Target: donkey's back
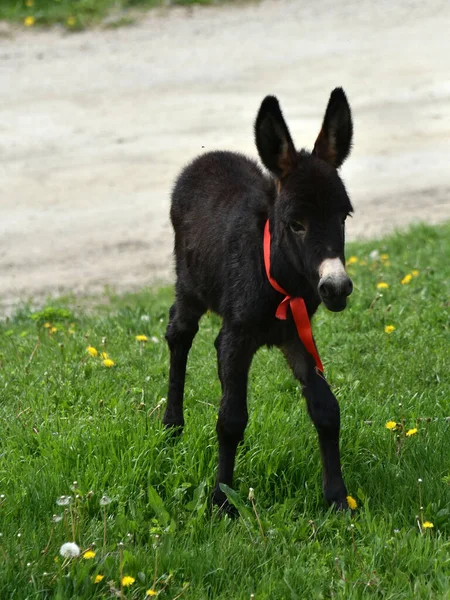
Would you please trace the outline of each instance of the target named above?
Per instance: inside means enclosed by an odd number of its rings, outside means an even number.
[[[259,257],[264,224],[275,193],[273,181],[265,175],[254,161],[243,155],[231,152],[215,151],[200,156],[184,169],[176,181],[172,195],[171,218],[175,234],[175,252],[177,281],[183,292],[189,294],[210,309],[223,315],[223,288],[231,285],[235,277],[234,268],[239,262],[239,272],[245,271],[247,266],[253,272],[254,261]]]

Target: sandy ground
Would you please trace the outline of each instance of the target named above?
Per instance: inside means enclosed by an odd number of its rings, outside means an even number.
[[[251,127],[261,100],[267,93],[278,94],[297,146],[313,146],[331,88],[343,85],[354,112],[355,132],[354,152],[341,171],[357,211],[348,228],[349,238],[375,236],[417,220],[433,223],[450,218],[449,190],[450,116],[450,5],[447,1],[358,2],[270,0],[255,4],[149,12],[136,27],[69,35],[58,30],[22,32],[3,26],[0,31],[0,308],[7,311],[20,299],[67,292],[98,293],[108,284],[120,291],[172,278],[172,235],[168,220],[169,196],[174,177],[186,162],[202,151],[219,148],[242,151],[256,157]]]

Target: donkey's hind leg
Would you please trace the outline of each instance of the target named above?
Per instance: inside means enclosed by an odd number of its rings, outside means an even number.
[[[185,381],[187,358],[194,338],[198,330],[198,322],[206,309],[195,299],[177,294],[177,299],[170,309],[169,316],[169,321],[166,332],[166,338],[170,351],[169,389],[166,409],[162,423],[168,428],[173,428],[175,433],[181,433],[184,425],[183,406],[184,387]]]
[[[323,470],[323,493],[328,504],[333,504],[338,508],[347,508],[347,494],[341,471],[339,442],[340,426],[340,411],[338,403],[323,375],[316,372],[313,359],[306,351],[299,339],[295,339],[283,345],[281,349],[296,378],[301,382],[303,391],[307,404],[308,412],[318,434]]]

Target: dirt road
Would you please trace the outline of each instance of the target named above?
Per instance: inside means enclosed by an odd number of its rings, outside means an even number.
[[[270,0],[255,4],[150,12],[134,27],[69,35],[59,31],[0,31],[0,310],[5,310],[20,299],[70,291],[97,293],[107,284],[120,291],[171,278],[171,231],[167,220],[171,184],[180,168],[200,151],[221,148],[242,151],[256,157],[251,127],[261,100],[267,93],[278,94],[297,146],[312,147],[332,87],[343,85],[355,114],[355,150],[342,172],[357,212],[349,225],[348,237],[374,236],[418,219],[433,223],[450,217],[450,37],[450,3],[443,1],[357,2]]]

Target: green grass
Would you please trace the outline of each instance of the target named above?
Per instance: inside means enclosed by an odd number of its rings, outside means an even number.
[[[250,422],[237,461],[235,487],[242,518],[232,521],[212,514],[209,498],[214,483],[217,455],[215,424],[220,392],[212,343],[221,323],[214,315],[204,317],[190,356],[186,387],[186,428],[180,439],[171,443],[161,425],[161,402],[167,391],[168,352],[163,338],[172,289],[109,298],[105,306],[72,309],[70,302],[53,302],[43,311],[34,313],[25,307],[0,325],[0,569],[0,599],[50,598],[67,599],[110,598],[119,587],[120,571],[136,580],[123,591],[126,598],[142,599],[153,584],[161,599],[229,600],[298,599],[335,598],[450,599],[450,401],[449,365],[450,223],[436,228],[421,226],[383,240],[351,245],[348,254],[359,258],[349,269],[356,285],[348,310],[336,315],[320,309],[313,324],[326,375],[342,406],[342,467],[349,492],[359,503],[354,515],[327,510],[322,501],[318,444],[297,385],[277,350],[260,350],[251,369],[249,398]],[[92,546],[97,554],[93,559],[64,561],[59,555],[60,544],[74,539],[84,550]],[[108,353],[116,365],[108,369],[86,351],[88,344]],[[256,506],[268,544],[264,542],[248,496],[249,486],[255,489]],[[74,498],[66,512],[55,501],[63,494]],[[433,522],[434,528],[420,532],[415,517]],[[368,258],[373,249],[389,254],[389,260]],[[420,271],[407,285],[399,282],[413,269]],[[404,427],[390,432],[384,425],[392,419]],[[380,280],[390,285],[380,296],[375,287]],[[141,345],[135,340],[136,334],[147,334],[149,343]],[[98,503],[104,493],[113,500],[105,508]],[[99,584],[92,583],[97,573],[105,576]],[[391,335],[384,332],[385,325],[396,326]],[[405,432],[414,427],[419,432],[407,438]],[[52,524],[53,513],[65,518]],[[419,500],[418,478],[423,481]]]
[[[69,30],[79,30],[91,25],[99,24],[108,15],[116,15],[109,20],[108,26],[128,24],[134,21],[134,12],[128,12],[137,9],[146,9],[158,7],[180,5],[188,6],[196,4],[213,4],[216,0],[83,0],[0,0],[0,19],[21,23],[25,26],[32,27],[43,25],[61,24]]]

